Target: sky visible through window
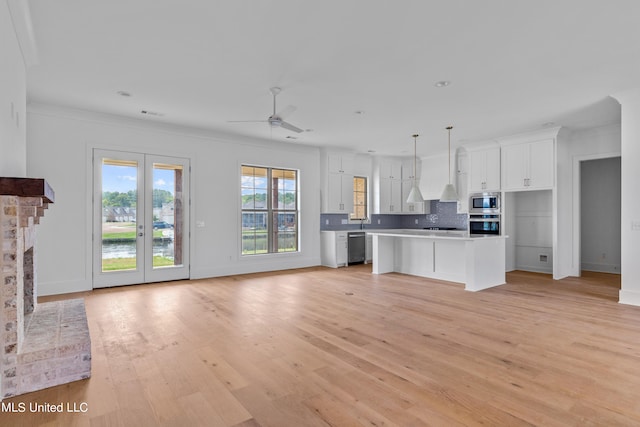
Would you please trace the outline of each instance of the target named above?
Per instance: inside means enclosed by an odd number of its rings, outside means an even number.
[[[132,166],[112,165],[105,164],[103,167],[103,192],[118,192],[125,193],[136,188],[136,168]],[[165,190],[174,193],[175,185],[175,171],[164,169],[154,169],[153,174],[153,188]]]

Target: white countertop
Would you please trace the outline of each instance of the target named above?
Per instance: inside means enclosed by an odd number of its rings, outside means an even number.
[[[504,239],[509,236],[481,235],[469,236],[468,231],[464,230],[436,230],[414,229],[401,229],[383,230],[365,230],[366,234],[393,237],[407,237],[416,238],[437,239],[460,240],[494,239]]]

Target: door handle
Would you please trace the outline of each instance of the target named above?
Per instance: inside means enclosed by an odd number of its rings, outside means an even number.
[[[137,234],[139,235],[137,236],[142,237],[143,235],[143,233],[141,232]]]

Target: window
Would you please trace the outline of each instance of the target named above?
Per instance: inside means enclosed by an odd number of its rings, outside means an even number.
[[[249,255],[271,253],[294,252],[298,251],[298,172],[293,170],[243,165],[241,169],[242,229],[242,255]]]
[[[353,180],[353,184],[354,210],[350,215],[350,220],[366,220],[368,216],[367,207],[367,178],[359,176],[354,176]]]

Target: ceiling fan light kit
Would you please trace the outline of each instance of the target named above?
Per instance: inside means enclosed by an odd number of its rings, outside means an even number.
[[[451,182],[451,130],[454,126],[449,126],[446,128],[448,131],[448,182],[445,186],[439,201],[442,202],[458,202],[458,195],[453,184]]]

